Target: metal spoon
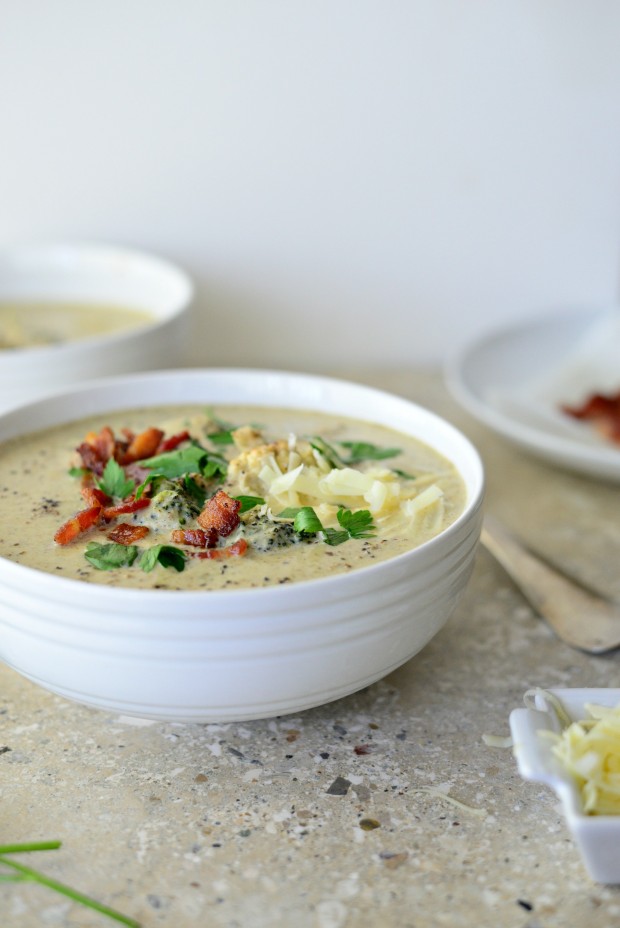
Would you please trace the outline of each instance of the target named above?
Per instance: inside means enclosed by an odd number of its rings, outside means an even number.
[[[548,623],[560,639],[574,648],[594,654],[604,653],[620,646],[620,604],[615,604],[591,592],[546,564],[524,548],[519,541],[493,519],[486,516],[481,535],[481,542],[503,567],[533,607]]]

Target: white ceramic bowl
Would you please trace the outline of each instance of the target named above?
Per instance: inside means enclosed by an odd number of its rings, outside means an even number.
[[[510,721],[514,753],[520,774],[526,779],[544,783],[554,790],[561,802],[568,827],[579,850],[588,873],[597,882],[615,884],[620,883],[620,858],[618,854],[620,843],[620,815],[584,815],[578,790],[572,778],[552,752],[550,742],[538,733],[549,729],[559,734],[561,727],[556,711],[545,697],[545,690],[536,694],[533,707],[520,708],[512,711]],[[612,707],[620,705],[620,690],[612,688],[581,688],[561,689],[553,688],[548,691],[559,700],[573,722],[587,717],[585,706],[590,703]]]
[[[107,245],[76,243],[22,246],[0,252],[0,303],[9,300],[32,301],[36,300],[107,304],[148,311],[152,316],[152,322],[126,331],[52,345],[0,351],[0,411],[51,391],[97,377],[178,366],[184,362],[189,311],[193,297],[193,285],[187,275],[172,263],[139,251]]]
[[[466,438],[446,421],[406,400],[362,386],[326,378],[268,371],[188,370],[115,378],[36,402],[0,416],[0,440],[38,428],[116,409],[177,403],[244,404],[323,410],[385,424],[426,441],[455,464],[466,483],[467,498],[464,511],[447,530],[418,548],[394,558],[345,574],[274,588],[205,592],[121,589],[72,581],[0,559],[0,658],[33,681],[68,698],[123,714],[162,719],[204,721],[244,720],[293,713],[345,696],[378,680],[416,654],[445,624],[469,578],[480,531],[484,473],[478,454]]]

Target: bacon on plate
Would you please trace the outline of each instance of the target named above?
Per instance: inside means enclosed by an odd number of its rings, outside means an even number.
[[[583,403],[575,406],[565,405],[561,407],[564,412],[574,418],[591,422],[595,429],[606,438],[616,443],[620,443],[620,390],[614,394],[594,393],[587,397]]]

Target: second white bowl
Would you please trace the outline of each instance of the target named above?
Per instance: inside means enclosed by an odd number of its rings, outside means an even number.
[[[140,251],[115,246],[83,243],[20,246],[0,252],[0,302],[21,302],[77,303],[87,314],[89,305],[109,305],[145,311],[151,318],[136,328],[59,343],[0,351],[0,411],[51,391],[97,377],[176,366],[184,362],[187,345],[189,312],[193,297],[193,283],[182,270],[165,260]]]

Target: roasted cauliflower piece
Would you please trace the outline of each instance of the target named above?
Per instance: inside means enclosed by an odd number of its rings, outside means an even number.
[[[291,471],[303,464],[317,467],[317,458],[313,449],[309,442],[291,436],[288,440],[284,439],[247,448],[229,462],[228,469],[228,482],[240,488],[242,492],[263,495],[274,478]]]
[[[264,440],[262,432],[257,428],[250,426],[242,426],[232,431],[231,434],[236,449],[241,452],[252,449],[264,444]]]

